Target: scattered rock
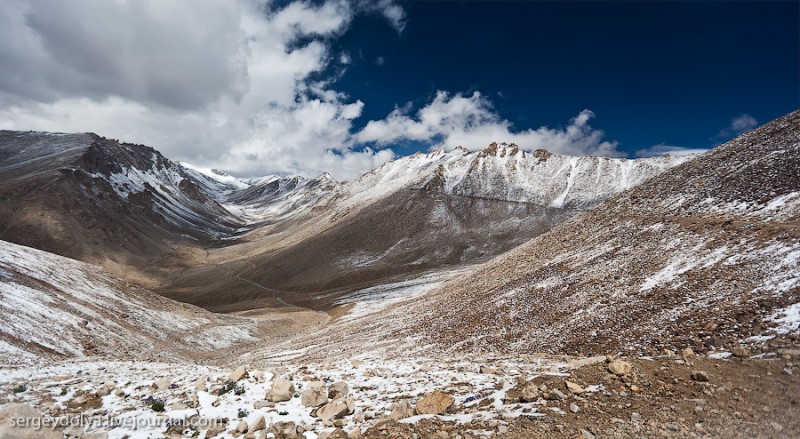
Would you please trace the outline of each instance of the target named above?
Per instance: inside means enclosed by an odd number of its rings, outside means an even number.
[[[631,364],[622,360],[616,359],[608,363],[607,367],[610,372],[618,376],[623,376],[628,375],[631,371]]]
[[[577,414],[580,410],[579,406],[577,404],[573,403],[571,403],[569,407],[570,412]]]
[[[258,416],[249,427],[248,431],[253,432],[265,429],[266,428],[266,424],[265,417],[263,416]]]
[[[114,386],[105,384],[99,388],[96,392],[97,397],[103,397],[108,395],[111,394],[114,389]]]
[[[575,383],[569,381],[565,381],[566,387],[571,393],[576,394],[581,394],[585,392],[585,389],[579,385]]]
[[[321,381],[313,381],[308,384],[306,389],[301,393],[301,404],[306,407],[320,407],[328,402],[327,392],[325,390],[325,383]]]
[[[270,401],[262,400],[260,401],[255,401],[254,404],[254,409],[256,409],[256,410],[274,406],[274,403]]]
[[[283,378],[275,377],[273,379],[271,387],[267,395],[266,400],[273,402],[278,402],[289,401],[292,397],[295,390],[294,386],[292,382]]]
[[[211,426],[206,432],[205,438],[211,438],[223,433],[226,429],[227,421],[222,419],[216,419],[211,422]]]
[[[393,420],[398,420],[413,416],[414,414],[414,408],[408,400],[403,400],[395,402],[392,406],[391,411],[389,418]]]
[[[439,414],[443,413],[452,406],[455,400],[454,398],[444,393],[437,390],[425,397],[416,404],[416,410],[417,414]]]
[[[239,366],[236,370],[231,373],[228,379],[228,381],[235,382],[237,382],[244,378],[248,376],[248,372],[244,366]]]
[[[750,356],[750,353],[745,347],[741,346],[736,346],[732,351],[733,356],[741,358],[748,357]]]
[[[198,391],[203,391],[207,393],[208,389],[206,384],[207,378],[206,376],[202,376],[196,380],[194,384],[195,389]]]
[[[337,383],[331,384],[328,390],[328,398],[333,399],[342,398],[346,398],[349,394],[349,388],[346,382],[338,382]]]
[[[346,432],[340,428],[338,428],[331,432],[323,432],[317,437],[320,439],[348,439],[348,436]]]
[[[154,381],[154,386],[159,390],[164,390],[168,389],[171,383],[169,379],[165,378],[161,378]]]
[[[337,399],[317,409],[316,416],[322,420],[325,425],[330,425],[334,419],[344,417],[348,411],[348,406],[345,400],[341,399]]]
[[[540,393],[538,388],[533,381],[527,381],[522,387],[519,391],[519,401],[524,402],[533,402],[539,399]]]
[[[595,356],[586,358],[569,360],[567,364],[570,369],[577,369],[586,366],[588,366],[604,362],[606,360],[606,356]]]
[[[302,437],[297,431],[297,425],[293,422],[277,422],[272,425],[271,431],[276,439],[301,439]]]
[[[480,373],[485,374],[493,374],[491,375],[497,374],[497,368],[490,367],[486,366],[480,366],[480,370],[479,368]]]

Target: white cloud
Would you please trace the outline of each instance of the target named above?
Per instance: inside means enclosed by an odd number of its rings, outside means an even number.
[[[583,110],[563,128],[542,127],[537,129],[514,130],[510,122],[501,118],[494,110],[489,100],[478,92],[468,96],[439,91],[431,102],[417,111],[414,115],[409,115],[409,107],[396,109],[383,120],[369,122],[355,137],[359,142],[373,142],[378,145],[387,145],[400,140],[431,141],[436,143],[435,147],[450,149],[461,146],[471,149],[481,149],[493,141],[515,143],[528,150],[543,148],[553,152],[576,155],[591,155],[614,156],[622,155],[617,149],[617,143],[603,140],[603,131],[592,128],[588,123],[594,115],[590,110]]]
[[[756,127],[758,124],[755,118],[748,114],[743,114],[732,119],[730,128],[738,134],[748,131]]]
[[[361,117],[365,103],[334,89],[336,77],[312,80],[332,62],[352,63],[348,53],[332,53],[329,42],[344,32],[358,13],[382,14],[399,33],[405,24],[405,11],[391,1],[331,0],[315,3],[297,0],[275,9],[270,0],[109,0],[38,1],[6,0],[0,3],[0,129],[89,132],[153,146],[173,159],[203,167],[224,169],[238,176],[288,173],[312,176],[329,170],[338,179],[350,179],[395,157],[391,144],[403,140],[418,140],[449,149],[459,145],[479,150],[494,141],[514,142],[527,149],[543,148],[566,154],[620,155],[615,143],[603,140],[603,132],[589,126],[593,113],[585,109],[564,127],[518,130],[497,114],[488,100],[478,92],[468,95],[439,92],[431,102],[412,115],[410,104],[354,133],[353,120]]]
[[[364,103],[331,89],[329,83],[309,83],[309,76],[324,69],[333,57],[327,41],[345,31],[355,14],[368,9],[356,1],[328,0],[320,4],[297,0],[275,10],[269,0],[174,0],[117,0],[36,1],[7,0],[0,3],[0,127],[7,129],[30,129],[73,132],[90,131],[106,136],[154,146],[171,158],[204,166],[221,167],[237,174],[295,173],[314,175],[329,170],[338,178],[350,178],[394,156],[393,151],[352,151],[349,136],[353,119],[361,115]],[[386,1],[369,10],[381,12],[397,29],[405,15],[392,2]]]
[[[395,4],[393,0],[361,0],[358,4],[359,7],[366,11],[380,13],[393,26],[398,33],[402,32],[405,27],[406,21],[406,17],[405,10],[399,5]]]
[[[391,0],[382,0],[377,4],[383,14],[397,31],[401,33],[405,26],[405,12],[403,8],[398,5],[393,4]]]
[[[659,144],[646,149],[639,150],[634,153],[635,157],[651,157],[665,155],[679,156],[684,155],[702,153],[708,151],[708,149],[688,148],[679,146]]]
[[[755,128],[758,124],[757,120],[752,116],[748,114],[743,114],[733,118],[729,126],[722,129],[714,138],[714,140],[726,140],[742,134]]]

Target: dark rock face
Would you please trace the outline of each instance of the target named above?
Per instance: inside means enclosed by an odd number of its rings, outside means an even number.
[[[0,239],[47,250],[62,255],[93,262],[101,262],[108,258],[122,263],[143,264],[169,251],[169,242],[189,241],[210,243],[219,237],[233,234],[241,224],[214,200],[201,192],[183,172],[182,168],[151,148],[140,145],[123,144],[91,134],[70,134],[30,133],[2,131],[0,135],[0,203]]]

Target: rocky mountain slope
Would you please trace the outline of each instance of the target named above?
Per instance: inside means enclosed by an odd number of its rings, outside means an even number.
[[[0,241],[0,356],[5,364],[46,358],[99,357],[115,359],[143,359],[160,360],[197,359],[219,354],[231,346],[255,341],[260,334],[256,322],[249,319],[214,314],[193,306],[175,302],[143,289],[135,287],[109,274],[99,267],[27,247]]]
[[[763,126],[625,192],[473,271],[470,275],[383,317],[382,321],[402,320],[398,337],[410,336],[420,349],[507,352],[661,352],[664,348],[681,349],[689,346],[700,352],[718,349],[732,349],[743,343],[791,346],[798,335],[800,287],[800,110]]]
[[[160,260],[173,258],[172,252],[177,244],[208,246],[237,233],[243,223],[197,186],[181,167],[147,146],[120,143],[91,134],[66,134],[0,131],[0,238],[86,261],[135,270],[151,265]]]

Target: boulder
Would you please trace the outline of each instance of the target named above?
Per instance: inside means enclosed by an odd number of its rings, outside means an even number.
[[[454,398],[444,393],[437,390],[426,396],[416,404],[416,410],[417,414],[439,414],[443,413],[452,406],[455,400]]]
[[[108,395],[111,394],[114,389],[113,385],[105,384],[99,388],[96,392],[97,397],[103,397]]]
[[[498,370],[495,368],[487,366],[480,366],[479,370],[481,374],[493,374],[491,375],[497,374]]]
[[[539,390],[536,385],[533,381],[527,381],[519,390],[519,400],[522,402],[532,402],[537,401],[540,395]]]
[[[331,425],[333,420],[339,418],[344,417],[348,411],[348,405],[346,401],[342,399],[337,399],[317,409],[316,416],[322,420],[323,424],[327,425]]]
[[[265,417],[263,416],[258,416],[249,427],[248,431],[253,432],[265,429],[266,428],[266,424]]]
[[[325,383],[320,381],[314,381],[309,383],[306,389],[301,393],[301,404],[306,407],[320,407],[328,402],[328,392],[325,391]]]
[[[206,376],[202,376],[196,380],[194,384],[194,386],[197,391],[201,391],[205,392],[209,391],[206,384],[207,378]]]
[[[338,428],[331,432],[321,432],[318,437],[320,439],[348,439],[348,436],[346,432],[340,428]]]
[[[576,359],[569,360],[567,364],[570,369],[577,369],[586,366],[588,366],[600,363],[606,360],[606,356],[596,356],[594,357],[590,357],[586,358]]]
[[[249,427],[246,421],[242,420],[240,420],[237,425],[236,429],[236,432],[241,433],[245,433],[248,431]]]
[[[168,389],[171,383],[169,379],[165,378],[161,378],[159,379],[158,379],[154,382],[154,386],[156,386],[158,390],[164,390]]]
[[[248,376],[248,372],[244,366],[239,366],[238,368],[229,375],[228,381],[233,382],[237,382],[244,378]]]
[[[293,422],[277,422],[272,425],[271,431],[276,439],[302,439],[302,437],[297,431],[297,425]]]
[[[741,346],[736,346],[732,351],[733,356],[741,358],[748,357],[750,356],[750,353],[745,347]]]
[[[709,380],[707,373],[704,371],[693,371],[690,376],[691,379],[695,381],[702,382],[708,382]]]
[[[216,419],[212,421],[211,420],[209,429],[206,432],[205,438],[211,438],[221,434],[225,432],[227,425],[227,421],[223,419]]]
[[[261,401],[255,401],[254,404],[254,409],[258,410],[261,409],[270,407],[274,407],[274,403],[270,401],[263,400]]]
[[[414,414],[414,408],[408,400],[402,400],[394,403],[391,408],[391,412],[389,418],[393,420],[398,420],[413,416]]]
[[[328,390],[328,398],[333,399],[342,398],[346,398],[349,394],[349,388],[346,382],[338,382],[337,383],[331,384]]]
[[[267,395],[266,399],[272,402],[278,402],[289,401],[292,397],[295,391],[294,384],[290,381],[282,378],[276,377],[272,380],[272,385]]]
[[[585,392],[585,389],[581,386],[575,383],[569,381],[565,381],[566,388],[573,394],[579,395]]]
[[[616,359],[608,363],[607,367],[610,372],[618,376],[623,376],[628,375],[632,369],[631,364],[622,360]]]

